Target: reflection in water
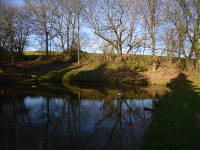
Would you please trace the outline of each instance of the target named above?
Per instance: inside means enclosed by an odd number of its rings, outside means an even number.
[[[1,148],[7,149],[32,150],[56,150],[67,149],[74,150],[78,149],[99,150],[105,149],[114,150],[132,150],[138,146],[142,138],[144,133],[147,129],[151,120],[152,115],[150,111],[144,111],[144,107],[153,107],[154,99],[124,99],[120,98],[111,100],[107,100],[103,99],[95,100],[81,98],[80,92],[78,98],[74,98],[67,96],[64,98],[54,98],[39,96],[34,97],[28,96],[21,96],[20,100],[10,101],[5,102],[0,105],[0,115],[1,119],[0,126],[1,139],[0,137]]]

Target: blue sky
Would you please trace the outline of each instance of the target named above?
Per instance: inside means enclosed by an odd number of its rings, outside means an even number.
[[[22,0],[13,0],[18,3],[22,3],[24,1]]]
[[[12,3],[21,4],[23,3],[23,0],[11,0],[9,0],[14,2]]]

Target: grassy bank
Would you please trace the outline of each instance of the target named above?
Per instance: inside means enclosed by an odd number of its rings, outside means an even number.
[[[189,80],[185,74],[181,74],[176,78],[172,79],[170,83],[168,84],[172,91],[172,92],[160,100],[160,103],[154,113],[154,118],[153,123],[145,136],[144,141],[141,147],[142,150],[200,150],[200,142],[199,144],[200,135],[200,85],[198,81],[193,81]]]
[[[54,55],[44,56],[40,53],[36,52],[27,52],[26,57],[28,58],[22,62],[18,62],[11,65],[7,65],[4,69],[5,74],[8,73],[11,75],[15,76],[16,74],[24,76],[22,83],[30,84],[34,83],[40,84],[43,82],[48,82],[56,84],[63,84],[70,83],[77,84],[83,83],[104,84],[116,86],[132,86],[139,85],[143,86],[149,84],[164,84],[166,83],[178,75],[182,67],[175,58],[172,60],[166,57],[158,57],[157,60],[158,61],[157,66],[155,71],[152,66],[152,56],[130,55],[124,55],[120,56],[112,55],[107,56],[103,54],[81,53],[80,64],[68,60],[66,56],[61,55],[57,55],[58,53]],[[33,54],[35,55],[33,60]]]
[[[59,81],[63,81],[65,83],[78,83],[82,82],[86,83],[98,83],[118,85],[133,86],[137,85],[158,84],[166,84],[168,81],[177,76],[180,71],[181,66],[177,63],[171,63],[167,57],[158,57],[159,64],[155,70],[152,69],[152,56],[128,55],[124,55],[120,57],[113,55],[107,57],[102,54],[95,54],[83,53],[81,56],[81,64],[78,65],[74,63],[69,66],[74,69],[58,70],[47,73],[40,79],[44,79],[47,81],[58,81],[59,76]]]

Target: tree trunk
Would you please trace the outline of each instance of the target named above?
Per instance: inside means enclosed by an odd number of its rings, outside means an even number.
[[[185,69],[191,69],[191,58],[187,57],[185,59]]]
[[[71,15],[69,15],[67,19],[67,34],[66,32],[67,36],[67,49],[71,48],[70,47],[70,29],[71,19]]]
[[[122,52],[122,44],[118,44],[117,47],[117,52],[120,57],[123,53]]]
[[[155,56],[156,55],[155,48],[155,0],[148,0],[149,5],[150,17],[150,33],[151,39],[152,51],[152,55]]]
[[[75,32],[76,22],[76,18],[74,18],[74,21],[72,25],[72,39],[71,48],[74,48],[75,40]]]
[[[49,53],[49,45],[48,32],[46,32],[45,35],[45,52],[47,56]]]
[[[78,59],[77,57],[78,60],[78,64],[80,64],[80,22],[79,18],[80,19],[78,14],[78,51],[77,55]]]
[[[195,23],[194,33],[193,38],[192,44],[192,48],[195,53],[195,69],[198,71],[200,71],[200,62],[199,64],[200,58],[200,50],[198,46],[199,46],[198,37],[199,39],[199,32],[200,18],[198,18]]]

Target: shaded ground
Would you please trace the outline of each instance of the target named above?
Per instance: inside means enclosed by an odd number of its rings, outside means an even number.
[[[63,81],[66,82],[73,83],[71,84],[84,83],[89,83],[102,84],[106,84],[107,86],[111,85],[127,87],[139,86],[144,86],[148,85],[148,78],[145,76],[140,72],[136,70],[128,68],[129,67],[122,66],[115,68],[110,68],[109,64],[107,63],[103,63],[101,64],[97,64],[93,66],[91,65],[86,65],[79,68],[66,73],[63,77]]]
[[[18,62],[14,64],[5,65],[3,69],[3,72],[5,73],[0,74],[0,83],[4,84],[8,83],[12,84],[17,83],[23,83],[21,82],[25,80],[28,81],[35,81],[39,79],[42,76],[48,73],[49,72],[60,70],[67,68],[71,63],[63,60],[62,56],[51,56],[47,57],[40,57],[35,60],[30,61]]]
[[[49,72],[50,71],[61,69],[69,65],[69,63],[62,60],[63,58],[60,56],[50,56],[48,57],[40,57],[37,59],[32,61],[28,61],[18,62],[14,64],[6,65],[4,68],[4,72],[7,73],[37,73],[44,74]]]
[[[117,85],[129,85],[127,86],[136,85],[141,85],[143,86],[148,84],[148,80],[138,69],[134,69],[123,65],[113,67],[111,63],[102,62],[87,64],[84,63],[80,65],[71,63],[70,61],[64,61],[63,56],[50,56],[48,57],[42,56],[34,60],[30,61],[18,62],[14,64],[6,65],[4,68],[4,73],[0,75],[0,82],[5,84],[7,83],[11,83],[36,84],[40,84],[46,82],[58,85],[58,84],[62,85],[64,81],[64,83],[78,83],[78,86],[83,86],[79,83],[95,84],[93,83],[112,85],[112,84]]]
[[[200,89],[193,85],[192,81],[188,80],[186,74],[181,74],[176,78],[174,78],[169,84],[170,89],[171,87],[172,92],[165,97],[161,99],[160,103],[156,110],[154,114],[154,121],[147,134],[141,147],[142,150],[200,150],[200,141],[199,143],[200,137],[200,92],[197,91]]]

